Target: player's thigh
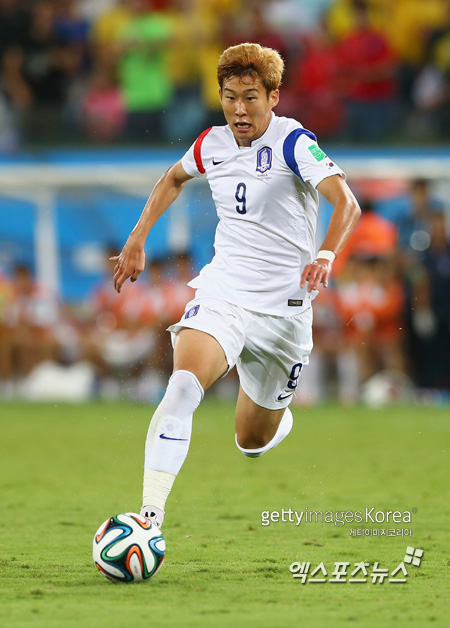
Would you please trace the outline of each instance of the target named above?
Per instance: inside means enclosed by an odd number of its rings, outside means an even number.
[[[186,370],[191,372],[196,376],[204,390],[208,388],[227,371],[228,367],[227,360],[223,348],[213,336],[205,332],[189,328],[184,328],[177,332],[174,348],[174,371],[181,370]]]
[[[260,407],[271,410],[281,410],[287,407],[295,394],[301,372],[304,366],[308,365],[312,344],[312,312],[308,310],[303,313],[294,317],[285,318],[253,313],[249,316],[251,324],[248,326],[245,345],[236,365],[242,389],[251,400]]]
[[[235,417],[235,427],[238,443],[245,447],[249,442],[253,448],[261,447],[267,444],[274,436],[285,411],[285,407],[275,410],[265,408],[255,403],[240,386],[236,408]]]
[[[233,367],[242,351],[245,340],[245,333],[242,318],[238,308],[226,302],[203,291],[197,290],[195,298],[186,305],[185,313],[179,322],[172,325],[168,328],[172,335],[174,350],[174,370],[188,370],[195,374],[205,390],[226,373],[228,369]]]

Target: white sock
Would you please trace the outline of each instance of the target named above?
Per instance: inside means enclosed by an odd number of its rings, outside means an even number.
[[[203,397],[204,391],[195,375],[189,371],[179,370],[171,376],[164,397],[153,415],[148,431],[145,448],[144,479],[143,504],[156,506],[164,511],[165,502],[170,491],[174,480],[186,458],[188,452],[191,436],[193,414]]]
[[[237,439],[237,435],[235,433],[235,441],[238,448],[243,454],[249,457],[258,457],[275,447],[288,435],[292,428],[293,424],[293,415],[289,408],[287,407],[280,422],[276,433],[270,442],[258,449],[246,449],[240,446]]]

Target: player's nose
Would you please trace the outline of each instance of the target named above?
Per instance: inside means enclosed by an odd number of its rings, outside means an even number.
[[[241,116],[246,114],[246,111],[244,102],[242,101],[237,100],[236,103],[236,115]]]

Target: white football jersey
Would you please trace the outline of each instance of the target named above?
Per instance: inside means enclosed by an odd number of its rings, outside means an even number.
[[[194,177],[205,175],[211,188],[219,219],[214,242],[215,256],[188,285],[201,288],[229,302],[257,312],[281,316],[293,316],[308,308],[311,300],[318,292],[307,293],[306,288],[300,290],[300,280],[303,268],[315,258],[316,251],[315,236],[319,198],[316,187],[324,178],[337,174],[345,176],[341,169],[329,159],[317,145],[315,136],[294,119],[273,116],[265,133],[248,147],[239,147],[229,126],[216,126],[203,132],[182,158],[182,165],[187,174]]]

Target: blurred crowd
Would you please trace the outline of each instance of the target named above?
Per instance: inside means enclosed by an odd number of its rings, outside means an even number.
[[[296,400],[299,404],[312,404],[337,398],[344,404],[379,403],[413,398],[419,390],[425,396],[437,390],[443,399],[450,400],[450,243],[445,208],[434,196],[430,183],[419,178],[408,183],[406,193],[398,198],[395,223],[383,216],[379,202],[361,196],[362,216],[344,252],[335,262],[332,286],[321,291],[314,304],[314,348],[309,367],[304,370]],[[114,290],[112,280],[114,262],[109,259],[119,252],[113,248],[105,252],[104,275],[82,303],[66,304],[35,281],[29,268],[17,265],[13,275],[0,274],[0,396],[21,396],[30,398],[99,396],[109,398],[127,397],[150,401],[159,401],[172,366],[169,335],[165,329],[180,318],[194,291],[185,284],[195,275],[193,260],[187,251],[165,260],[150,259],[144,274],[134,283],[127,282],[119,296]],[[218,387],[219,391],[235,393],[236,378],[231,374]]]
[[[137,399],[157,400],[165,385],[172,366],[169,335],[165,329],[182,317],[186,303],[193,298],[194,291],[186,284],[193,277],[192,260],[188,253],[179,254],[171,259],[150,261],[144,274],[135,283],[127,282],[120,295],[115,292],[112,281],[115,262],[108,260],[119,251],[111,249],[105,253],[105,273],[83,303],[73,304],[64,303],[47,289],[36,282],[30,269],[22,264],[15,267],[13,275],[0,274],[0,396],[39,397],[47,394],[38,387],[48,386],[49,397],[64,395],[63,387],[69,387],[69,399],[73,387],[78,385],[81,397],[96,395],[107,398],[130,397]]]
[[[305,401],[314,402],[325,400],[330,393],[329,382],[335,382],[334,393],[342,403],[352,404],[361,399],[373,403],[414,396],[414,389],[444,391],[444,399],[450,394],[450,241],[445,209],[432,195],[429,182],[422,179],[413,180],[394,223],[376,211],[375,203],[367,199],[361,199],[362,216],[345,249],[334,264],[334,282],[330,289],[321,291],[314,303],[314,351],[309,368],[304,371],[308,381],[302,392]]]
[[[450,139],[450,0],[227,0],[15,0],[0,0],[0,151],[12,151],[23,144],[65,142],[89,142],[107,144],[116,142],[147,143],[189,142],[206,126],[224,123],[217,95],[216,64],[221,51],[228,46],[249,40],[278,49],[285,59],[287,68],[277,113],[295,117],[322,139],[362,142],[418,140],[440,141]]]

